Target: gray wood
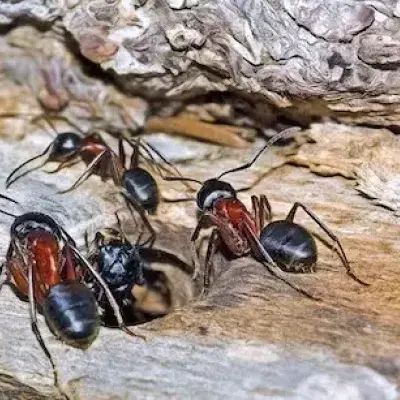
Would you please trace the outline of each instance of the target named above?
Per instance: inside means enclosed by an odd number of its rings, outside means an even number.
[[[250,206],[250,194],[265,193],[269,198],[275,218],[283,218],[295,200],[301,200],[309,206],[340,236],[355,273],[372,284],[368,289],[361,287],[348,278],[337,257],[317,241],[320,254],[316,273],[287,277],[306,290],[323,298],[322,304],[310,301],[272,277],[265,268],[250,258],[243,258],[229,262],[218,255],[210,295],[204,300],[197,299],[189,278],[190,270],[185,273],[173,266],[164,266],[174,295],[174,311],[164,318],[140,327],[140,333],[147,335],[147,342],[133,338],[117,330],[102,327],[98,337],[87,351],[76,350],[55,339],[39,315],[39,325],[45,341],[55,360],[63,394],[54,388],[50,366],[30,329],[27,303],[22,302],[7,286],[0,293],[0,337],[3,345],[0,354],[0,399],[48,398],[107,399],[199,398],[226,399],[230,398],[319,399],[323,398],[339,400],[346,398],[394,400],[398,397],[396,384],[400,382],[397,351],[399,342],[398,301],[399,273],[398,220],[390,211],[377,206],[357,193],[354,178],[312,176],[308,169],[286,166],[269,173],[250,193],[241,193],[240,198]],[[115,223],[112,213],[117,208],[124,208],[122,201],[117,201],[112,184],[105,184],[93,176],[76,191],[65,196],[53,195],[56,190],[68,186],[82,172],[82,165],[54,175],[37,172],[18,182],[6,193],[21,202],[20,208],[1,201],[0,205],[15,213],[34,209],[50,213],[81,243],[86,229],[92,237],[96,230]],[[349,170],[348,152],[355,153],[358,143],[374,154],[376,166],[383,165],[381,148],[387,146],[387,139],[392,138],[393,155],[400,149],[389,131],[353,130],[355,141],[351,144],[342,133],[343,127],[330,124],[316,124],[310,132],[316,143],[304,145],[288,160],[308,162],[311,169],[316,162],[322,171],[328,171],[331,153],[318,151],[323,142]],[[196,222],[194,203],[161,203],[158,215],[152,218],[160,235],[156,246],[172,252],[184,260],[189,260],[189,236]],[[37,133],[16,144],[1,143],[0,182],[16,164],[48,143],[49,136]],[[267,153],[252,170],[232,175],[229,181],[239,187],[265,174],[274,163],[281,166],[284,151]],[[182,173],[201,179],[210,176],[209,160],[199,160],[194,164],[181,165]],[[257,143],[249,154],[229,151],[219,160],[215,173],[249,157],[261,143]],[[10,217],[0,216],[0,255],[3,260],[9,241]],[[306,216],[300,213],[296,220],[314,232],[320,233]],[[122,212],[126,233],[133,236],[135,229],[127,213]],[[360,152],[357,163],[368,168],[369,153]],[[160,181],[163,193],[174,188],[180,193],[176,185]],[[390,160],[393,171],[398,170],[399,157]],[[326,131],[335,132],[330,138],[335,142],[328,145]],[[181,142],[176,154],[184,152],[185,144]],[[365,185],[376,183],[360,175]]]

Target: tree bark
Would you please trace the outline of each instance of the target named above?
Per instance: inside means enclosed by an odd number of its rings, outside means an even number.
[[[331,116],[346,122],[375,125],[398,126],[400,121],[398,104],[400,97],[400,4],[394,0],[368,1],[317,0],[310,2],[301,1],[255,0],[250,1],[224,0],[216,2],[212,0],[153,0],[132,2],[96,0],[69,1],[57,3],[47,0],[6,1],[0,5],[1,23],[6,24],[22,19],[62,26],[74,37],[83,55],[112,75],[124,90],[150,98],[166,98],[181,99],[214,91],[239,93],[251,104],[262,104],[261,113],[271,108],[277,112],[295,119],[307,121],[321,116]]]

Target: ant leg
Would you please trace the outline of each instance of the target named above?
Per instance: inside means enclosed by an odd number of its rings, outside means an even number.
[[[58,172],[65,168],[69,168],[79,163],[81,161],[78,159],[73,161],[74,158],[76,157],[74,153],[74,155],[62,162],[53,170],[49,171],[44,171],[49,174],[53,174]]]
[[[130,169],[137,168],[139,164],[139,155],[140,155],[138,139],[133,143],[129,142],[131,145],[133,149],[133,150],[130,161],[129,168]]]
[[[106,152],[106,150],[96,156],[94,160],[89,164],[87,168],[80,176],[75,182],[72,186],[67,189],[60,191],[57,192],[57,194],[64,194],[71,191],[75,189],[83,183],[89,177],[91,173],[93,173],[94,168],[97,166]]]
[[[125,168],[126,162],[126,155],[125,150],[124,148],[122,139],[119,136],[118,141],[118,156],[120,160],[123,167],[124,168]]]
[[[122,222],[119,216],[117,211],[114,213],[117,221],[118,232],[123,243],[129,243],[129,240],[128,240],[123,228]]]
[[[153,146],[147,142],[138,138],[135,143],[130,139],[125,139],[130,143],[132,147],[142,148],[146,153],[152,162],[158,167],[160,167],[159,163],[156,161],[151,151],[154,153],[167,165],[179,176],[181,176],[179,170],[170,162]],[[169,172],[165,169],[164,167],[164,172]],[[159,172],[160,176],[162,176],[163,175]]]
[[[349,262],[339,239],[331,230],[317,215],[306,206],[300,202],[296,202],[286,217],[286,221],[293,222],[294,218],[296,212],[299,207],[303,209],[310,218],[331,238],[335,243],[335,248],[336,248],[343,265],[346,270],[347,275],[351,277],[355,281],[364,286],[369,286],[369,284],[363,281],[356,276],[351,269]]]
[[[253,217],[255,222],[257,235],[259,235],[261,231],[262,227],[264,223],[263,215],[262,214],[260,205],[260,201],[258,197],[254,195],[251,196],[252,207],[252,211]]]
[[[88,233],[86,229],[84,233],[84,238],[86,253],[89,254],[90,252],[90,247]]]
[[[146,214],[146,213],[140,204],[133,198],[123,190],[121,190],[121,193],[124,198],[128,208],[130,211],[134,219],[134,211],[138,212],[143,222],[148,230],[150,234],[150,237],[141,245],[143,246],[148,244],[151,248],[156,238],[156,232],[152,226]]]
[[[81,254],[75,246],[69,245],[71,249],[83,264],[87,268],[104,291],[104,293],[112,309],[117,320],[118,326],[120,329],[131,336],[135,336],[143,339],[147,339],[144,336],[137,334],[126,326],[117,302],[114,297],[106,282],[105,282],[101,276],[89,262]]]
[[[37,322],[36,305],[34,295],[33,272],[33,268],[32,264],[27,261],[18,243],[16,243],[16,248],[20,254],[28,270],[28,290],[29,310],[31,325],[32,330],[39,344],[46,356],[49,360],[51,364],[53,372],[54,382],[55,386],[59,388],[58,381],[58,377],[55,365],[50,352],[47,347],[42,337],[38,327]]]
[[[158,173],[162,179],[166,180],[163,174],[164,173],[168,174],[172,172],[176,177],[182,177],[180,172],[175,165],[168,161],[154,146],[143,140],[138,144],[146,153],[150,158],[148,161],[146,157],[142,157],[150,164],[153,169],[152,165],[154,162],[155,169],[156,167]],[[165,167],[156,161],[151,151],[157,155],[165,164],[171,168],[171,172]],[[181,182],[190,190],[194,191],[190,184],[184,181]],[[153,162],[151,164],[150,160]]]
[[[0,291],[2,287],[10,281],[11,277],[10,271],[9,270],[7,266],[7,262],[3,262],[0,267]]]
[[[312,295],[289,281],[285,278],[285,274],[277,265],[269,254],[262,245],[257,237],[247,224],[248,223],[243,223],[244,228],[245,227],[244,231],[249,242],[251,248],[254,253],[260,255],[260,261],[268,270],[273,276],[282,281],[293,289],[302,294],[308,298],[317,301],[321,301],[321,299]]]
[[[192,275],[192,279],[195,280],[199,277],[201,267],[200,266],[199,255],[197,251],[196,244],[196,240],[198,239],[200,232],[203,228],[205,225],[207,218],[207,214],[203,213],[202,214],[195,229],[192,234],[191,239],[191,250],[192,262],[194,266],[194,270]]]
[[[122,177],[122,172],[124,168],[124,166],[114,152],[110,153],[111,158],[111,162],[112,170],[111,174],[115,185],[118,186],[123,186]],[[102,177],[107,177],[107,165],[105,165],[103,170],[100,173]]]
[[[266,196],[262,195],[258,197],[253,195],[251,196],[253,215],[254,219],[256,223],[256,231],[258,236],[264,227],[266,222],[269,223],[272,217],[272,212],[270,204]]]
[[[204,279],[204,294],[208,294],[210,283],[210,275],[212,271],[213,267],[213,259],[219,247],[220,243],[220,237],[218,229],[214,228],[211,235],[208,245],[205,262]]]
[[[266,223],[268,224],[272,219],[272,209],[267,197],[265,195],[261,195],[260,198],[260,208],[263,215],[262,220],[261,229],[263,229]]]
[[[55,119],[60,120],[65,122],[75,129],[81,134],[83,135],[85,134],[81,128],[76,124],[74,123],[68,118],[62,115],[52,115],[49,119],[46,114],[47,113],[43,113],[39,115],[32,118],[31,122],[37,124],[38,120],[42,119],[50,126],[54,133],[58,134],[58,133],[51,119]]]

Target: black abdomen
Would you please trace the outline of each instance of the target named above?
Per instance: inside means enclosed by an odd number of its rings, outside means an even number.
[[[83,348],[87,348],[97,336],[100,325],[100,318],[98,312],[97,304],[91,291],[84,284],[73,281],[66,281],[51,287],[48,296],[45,298],[42,306],[44,315],[47,323],[54,334],[67,343],[75,347]]]
[[[311,234],[303,227],[292,222],[282,220],[273,222],[267,225],[260,234],[260,241],[265,249],[280,268],[288,272],[311,272],[316,264],[317,258],[317,249],[315,240]]]
[[[154,213],[158,207],[159,201],[159,192],[157,184],[152,175],[145,170],[140,168],[135,168],[125,172],[123,175],[123,184],[125,188],[131,197],[139,203],[144,209],[150,213]]]

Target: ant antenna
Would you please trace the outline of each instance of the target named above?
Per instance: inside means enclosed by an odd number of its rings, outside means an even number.
[[[0,194],[0,198],[3,199],[7,200],[15,204],[19,205],[19,202],[9,197],[2,194]],[[18,216],[12,213],[6,211],[2,209],[0,209],[0,213],[7,215],[14,218],[17,218]]]
[[[192,182],[196,183],[200,185],[203,185],[203,182],[199,180],[192,178],[184,177],[178,176],[180,177],[163,177],[164,180],[169,181],[183,181]]]
[[[255,156],[251,161],[238,167],[228,170],[219,175],[216,179],[220,179],[224,176],[230,173],[236,172],[250,168],[262,154],[265,150],[280,139],[285,138],[302,130],[298,127],[290,127],[276,134],[269,139],[265,145]]]
[[[0,198],[7,200],[14,203],[15,204],[19,205],[19,202],[5,195],[1,194],[0,193]]]
[[[0,209],[0,213],[1,213],[14,218],[17,218],[18,216],[12,213],[10,213],[4,210]]]
[[[51,149],[53,145],[55,140],[53,140],[46,148],[42,153],[27,160],[21,164],[10,173],[6,180],[6,188],[7,188],[13,183],[20,178],[26,175],[31,172],[40,168],[43,167],[47,160],[43,163],[38,166],[31,169],[27,170],[16,177],[14,179],[14,177],[18,171],[19,171],[25,166],[33,161],[34,161],[41,158],[47,154]]]

